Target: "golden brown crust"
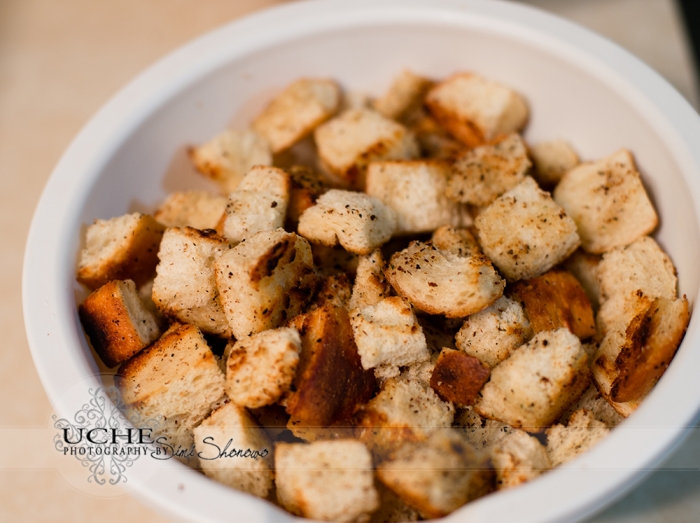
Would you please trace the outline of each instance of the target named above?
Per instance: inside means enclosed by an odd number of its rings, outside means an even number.
[[[319,197],[330,188],[322,181],[322,178],[308,167],[295,165],[285,171],[290,175],[291,187],[289,201],[287,212],[287,221],[295,227],[298,222],[301,215],[306,209],[314,205]]]
[[[449,132],[453,136],[470,148],[486,144],[486,140],[483,133],[476,124],[468,119],[463,119],[459,118],[451,111],[446,109],[437,101],[428,96],[426,100],[426,105],[437,122]]]
[[[444,348],[437,360],[430,381],[430,385],[443,400],[452,402],[461,405],[474,405],[479,392],[490,376],[490,368],[476,358],[461,351]]]

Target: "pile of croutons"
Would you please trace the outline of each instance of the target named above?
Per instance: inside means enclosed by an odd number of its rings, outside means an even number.
[[[171,194],[152,216],[136,213],[96,222],[88,227],[77,278],[94,292],[79,306],[80,319],[96,353],[109,368],[119,366],[115,379],[132,419],[161,419],[156,435],[181,459],[217,481],[281,505],[292,513],[315,519],[348,522],[398,522],[445,516],[475,498],[523,483],[589,449],[638,406],[664,372],[683,337],[689,318],[688,300],[677,296],[676,268],[651,236],[659,221],[630,153],[624,149],[600,160],[582,164],[568,143],[558,140],[529,146],[520,135],[530,113],[525,99],[512,89],[471,73],[459,73],[438,83],[405,70],[379,99],[343,93],[334,80],[301,78],[279,93],[245,131],[227,131],[190,152],[196,169],[220,185],[222,195],[191,191]]]

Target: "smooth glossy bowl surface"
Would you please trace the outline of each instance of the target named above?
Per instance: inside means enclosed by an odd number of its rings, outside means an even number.
[[[681,294],[696,302],[700,272],[700,240],[697,208],[700,201],[700,118],[670,85],[634,57],[599,36],[570,23],[522,5],[486,0],[326,0],[285,5],[233,22],[192,42],[151,67],[115,96],[78,135],[52,174],[36,211],[27,246],[24,271],[24,308],[27,333],[36,366],[48,394],[60,416],[72,416],[84,401],[75,384],[98,384],[96,367],[76,314],[76,301],[85,293],[75,282],[75,269],[82,231],[96,218],[107,218],[130,211],[152,209],[169,192],[206,183],[192,173],[184,154],[186,145],[203,142],[227,127],[244,127],[272,93],[300,76],[327,76],[339,79],[345,88],[379,94],[404,66],[437,79],[461,70],[471,70],[515,88],[528,99],[532,116],[524,136],[531,142],[559,137],[570,141],[583,159],[597,159],[625,146],[633,152],[662,220],[656,236],[678,267]],[[641,408],[594,450],[522,487],[474,501],[445,519],[451,522],[572,522],[593,513],[624,493],[673,450],[693,422],[700,406],[697,371],[700,367],[698,316],[694,315],[676,359]],[[205,522],[232,521],[290,521],[294,518],[267,503],[215,483],[184,466],[141,459],[129,477],[137,496],[177,520]]]

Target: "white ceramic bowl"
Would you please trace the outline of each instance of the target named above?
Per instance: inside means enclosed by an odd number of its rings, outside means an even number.
[[[645,182],[662,217],[656,237],[673,259],[679,271],[680,289],[694,303],[698,294],[700,243],[697,206],[700,201],[700,118],[679,94],[647,66],[613,44],[573,24],[521,5],[483,0],[384,1],[368,0],[328,0],[282,6],[232,23],[197,40],[160,61],[126,87],[98,113],[73,142],[51,176],[35,214],[27,246],[24,273],[24,310],[28,337],[37,369],[58,414],[72,416],[81,402],[66,391],[82,380],[97,386],[96,368],[76,315],[76,297],[81,295],[74,277],[81,232],[94,218],[107,218],[132,210],[150,209],[170,191],[201,183],[183,158],[184,145],[205,141],[229,125],[244,126],[273,92],[299,76],[316,75],[338,78],[347,88],[379,93],[404,66],[438,78],[460,70],[472,70],[517,89],[528,99],[532,113],[525,137],[532,141],[561,137],[569,140],[584,159],[596,159],[625,146],[634,152]],[[637,412],[600,445],[578,459],[518,489],[481,498],[448,517],[445,521],[533,522],[574,521],[593,513],[624,493],[674,449],[700,408],[698,318],[695,314],[679,352],[662,380]],[[217,484],[177,463],[165,470],[152,460],[142,459],[131,481],[140,485],[136,495],[175,519],[190,521],[288,521],[295,519],[269,504]]]

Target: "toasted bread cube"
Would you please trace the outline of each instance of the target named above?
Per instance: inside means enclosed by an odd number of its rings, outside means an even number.
[[[490,367],[482,363],[476,358],[458,350],[443,348],[436,362],[430,381],[431,386],[443,400],[450,401],[458,405],[472,405],[475,401],[479,392],[490,376]]]
[[[363,109],[352,109],[344,112],[316,129],[315,136],[319,157],[325,169],[337,177],[349,187],[360,189],[364,187],[364,174],[367,166],[371,161],[411,159],[419,155],[418,147],[413,136],[406,128],[374,111]]]
[[[484,387],[475,408],[481,416],[499,420],[516,428],[535,430],[551,425],[571,403],[580,397],[590,384],[588,368],[588,357],[579,340],[564,327],[555,331],[538,333],[531,341],[517,350],[507,359],[494,368],[491,373],[491,379]]]
[[[301,166],[293,166],[286,170],[290,176],[291,188],[289,196],[289,203],[287,209],[287,219],[295,228],[301,215],[306,209],[315,205],[318,198],[329,188],[319,175],[307,167]]]
[[[153,287],[153,299],[159,309],[169,316],[175,318],[184,323],[190,323],[209,333],[221,335],[226,337],[231,335],[231,331],[219,301],[219,295],[215,281],[214,263],[229,246],[227,241],[210,231],[201,231],[187,227],[166,229],[158,254],[160,261]]]
[[[430,232],[444,224],[456,226],[468,225],[471,220],[463,206],[451,200],[445,196],[451,166],[446,162],[434,160],[413,160],[411,161],[387,161],[370,163],[366,176],[366,193],[376,198],[395,211],[397,218],[397,233],[415,233]]]
[[[79,306],[80,319],[93,347],[107,367],[113,367],[131,357],[157,339],[161,333],[155,318],[143,305],[138,295],[135,284],[132,280],[120,281],[116,280],[106,284],[95,291]]]
[[[521,304],[529,320],[534,333],[555,330],[561,327],[567,328],[582,340],[591,338],[596,332],[592,306],[583,288],[576,278],[566,270],[558,269],[553,269],[542,275],[528,280],[521,280],[510,287],[510,296]]]
[[[587,451],[609,434],[610,430],[601,422],[596,420],[592,413],[584,409],[580,409],[572,414],[566,426],[559,424],[547,429],[547,450],[553,467],[566,463],[580,454]]]
[[[317,280],[313,270],[313,262],[310,246],[306,240],[293,233],[288,233],[282,229],[263,231],[252,236],[220,256],[214,264],[216,284],[220,294],[219,298],[227,320],[234,336],[239,339],[270,328],[275,328],[300,313],[313,294]]]
[[[151,216],[138,213],[132,213],[106,220],[96,220],[87,229],[85,237],[85,246],[80,255],[77,277],[78,281],[93,290],[113,280],[133,279],[138,287],[153,277],[158,260],[158,247],[163,235],[164,227]]]
[[[561,179],[566,172],[576,167],[579,163],[579,159],[576,153],[566,141],[562,140],[553,140],[535,144],[530,147],[530,151],[535,167],[533,176],[543,188],[549,189],[554,187]]]
[[[507,297],[503,296],[490,306],[483,310],[468,317],[456,335],[456,346],[462,351],[477,358],[490,367],[494,367],[507,358],[519,347],[533,336],[532,327],[520,304]]]
[[[460,154],[466,150],[466,146],[461,142],[452,137],[435,119],[422,109],[418,109],[409,113],[404,119],[410,132],[413,133],[420,148],[422,155],[427,158],[454,161]]]
[[[392,491],[380,482],[376,482],[376,487],[379,494],[380,503],[380,507],[373,515],[369,523],[400,523],[415,522],[420,520],[420,515],[418,511],[408,505],[398,496]]]
[[[446,196],[452,200],[477,206],[486,206],[507,191],[519,184],[530,170],[531,164],[527,154],[527,148],[522,138],[516,132],[505,136],[494,143],[477,147],[462,154],[453,165],[446,191]]]
[[[379,200],[363,193],[333,189],[320,196],[315,206],[308,208],[299,218],[298,233],[312,242],[331,247],[339,244],[348,251],[362,255],[370,254],[373,250],[389,240],[396,229],[396,217],[394,211]]]
[[[624,419],[611,405],[598,390],[593,383],[579,400],[573,404],[560,418],[559,423],[567,423],[574,412],[583,409],[591,413],[594,419],[603,423],[603,425],[609,428],[613,428],[621,423]]]
[[[291,387],[299,361],[299,355],[301,348],[301,339],[297,330],[290,328],[279,328],[261,332],[236,341],[229,353],[226,365],[226,392],[231,401],[237,405],[254,409],[274,403]]]
[[[230,487],[264,498],[268,495],[273,485],[273,447],[265,432],[244,408],[228,402],[217,409],[194,430],[195,447],[200,459],[200,465],[205,475]],[[222,451],[226,452],[223,456],[219,455]]]
[[[329,247],[322,245],[312,243],[311,246],[315,268],[319,275],[331,275],[340,272],[344,272],[352,275],[357,272],[359,261],[359,255],[346,251],[342,246]]]
[[[506,489],[515,487],[533,479],[551,468],[550,460],[545,447],[534,437],[521,430],[515,430],[507,434],[496,443],[491,453],[493,465],[496,471],[497,481],[497,490]]]
[[[272,155],[267,141],[257,133],[252,131],[227,130],[201,146],[195,147],[190,150],[190,156],[196,168],[200,173],[216,182],[221,188],[222,193],[227,194],[235,190],[239,183],[252,167],[258,165],[272,165]]]
[[[284,225],[291,185],[290,178],[288,174],[282,170],[274,167],[256,166],[248,172],[234,191],[230,193],[226,207],[226,216],[223,227],[223,235],[232,242],[240,242],[258,232],[274,230]]]
[[[165,437],[165,442],[176,451],[183,450],[189,453],[194,443],[193,430],[225,399],[224,386],[224,375],[200,330],[192,325],[174,325],[156,342],[122,364],[115,376],[115,382],[127,410],[127,415],[138,427],[148,420],[160,421],[153,433],[154,440],[161,436]]]
[[[426,97],[426,105],[438,122],[457,138],[470,147],[476,147],[494,139],[500,135],[516,132],[523,128],[528,118],[528,108],[524,100],[519,94],[504,86],[471,73],[458,73],[438,84],[429,91]]]
[[[410,303],[401,297],[386,297],[375,305],[369,305],[359,309],[355,309],[350,312],[350,320],[363,368],[370,369],[381,365],[404,366],[427,360],[430,356],[422,330],[417,320]]]
[[[364,445],[360,442],[352,440],[318,441],[310,444],[293,444],[281,443],[277,445],[275,455],[276,482],[278,499],[284,508],[297,515],[317,520],[343,522],[353,522],[364,523],[369,521],[371,514],[379,508],[379,497],[374,485],[373,468],[371,456]]]
[[[591,254],[586,252],[581,249],[577,249],[564,263],[564,267],[575,276],[583,288],[595,312],[600,307],[600,285],[597,273],[597,269],[601,259],[600,255]]]
[[[569,171],[564,175],[554,191],[554,200],[563,207],[576,224],[583,249],[592,253],[604,253],[616,247],[626,246],[654,230],[658,223],[657,214],[646,192],[630,152],[623,149],[608,157],[596,162],[583,164]]]
[[[340,105],[341,94],[339,86],[335,81],[327,79],[320,79],[302,78],[292,83],[273,99],[265,109],[255,120],[252,125],[255,130],[268,141],[273,153],[278,153],[290,147],[312,132],[315,128],[332,116]]]
[[[483,418],[476,412],[472,406],[466,406],[457,410],[453,426],[462,436],[478,450],[490,455],[492,451],[500,440],[507,435],[518,430],[508,425],[497,420]]]
[[[384,275],[386,265],[380,250],[376,250],[368,255],[360,257],[355,280],[352,291],[352,295],[348,305],[348,310],[359,309],[371,305],[375,305],[390,295],[390,287]]]
[[[441,250],[449,251],[458,256],[465,256],[476,253],[480,253],[481,249],[477,241],[469,229],[463,228],[458,228],[447,225],[443,225],[434,231],[431,238],[432,243]]]
[[[486,308],[502,295],[505,284],[484,254],[477,253],[460,256],[438,248],[433,244],[414,241],[405,249],[392,256],[385,274],[387,279],[399,295],[407,299],[417,308],[430,314],[443,314],[450,318],[464,317]]]
[[[381,97],[375,100],[372,105],[376,111],[388,118],[396,120],[401,120],[403,116],[420,106],[429,88],[434,84],[430,79],[420,76],[405,68],[392,82],[387,92]]]
[[[168,227],[190,227],[201,230],[216,229],[218,224],[225,212],[227,202],[226,197],[201,191],[184,191],[171,193],[155,212],[154,217],[157,221]]]
[[[307,307],[306,312],[328,305],[336,307],[341,307],[350,310],[349,305],[352,292],[352,285],[350,279],[347,274],[343,272],[338,273],[323,277],[320,284],[317,292],[312,301]]]
[[[501,196],[475,218],[475,225],[483,251],[493,262],[509,281],[532,278],[540,275],[568,257],[580,245],[574,221],[554,202],[549,194],[539,189],[535,181],[528,176],[518,185]]]
[[[402,445],[391,459],[383,462],[377,468],[377,478],[398,495],[407,504],[415,508],[426,518],[436,518],[444,516],[454,511],[466,503],[491,491],[493,486],[493,472],[489,466],[487,457],[478,452],[451,428],[435,431],[425,442],[407,442]]]

